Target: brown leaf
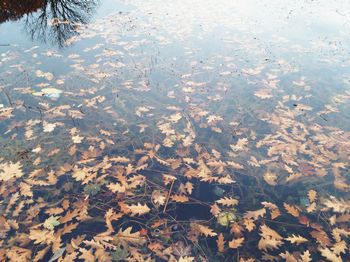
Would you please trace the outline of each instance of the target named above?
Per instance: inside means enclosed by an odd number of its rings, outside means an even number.
[[[225,206],[234,206],[238,204],[238,200],[233,198],[227,197],[223,197],[225,198],[222,198],[216,201],[216,202]]]
[[[343,262],[342,258],[334,253],[329,249],[325,247],[319,247],[319,252],[320,250],[321,255],[327,259],[329,260],[327,261],[336,262]]]
[[[322,245],[329,246],[331,245],[331,242],[327,234],[325,233],[327,232],[316,230],[314,230],[310,232],[310,235],[315,238],[318,242],[322,244]]]
[[[207,237],[209,236],[212,237],[217,235],[217,233],[215,232],[210,228],[206,226],[194,223],[193,224],[193,225],[199,232]]]
[[[295,206],[287,204],[288,203],[284,203],[284,206],[288,213],[295,217],[299,217],[299,213],[300,214],[298,209]]]
[[[135,205],[128,205],[128,207],[132,216],[141,215],[143,215],[150,212],[150,208],[145,204],[143,205],[140,203],[139,203]]]
[[[242,238],[233,239],[233,240],[229,242],[229,247],[233,249],[235,249],[241,246],[242,246],[242,244],[244,241],[244,237],[240,237]]]
[[[211,208],[210,211],[213,216],[216,217],[220,214],[221,210],[219,206],[215,203],[212,205],[211,204]]]
[[[173,201],[181,203],[188,202],[189,200],[190,199],[186,196],[182,195],[172,195],[171,198]]]
[[[244,218],[243,223],[246,229],[250,232],[256,227],[254,223],[254,220],[252,219],[245,219]]]
[[[225,250],[225,245],[226,241],[224,239],[224,235],[221,233],[220,233],[217,240],[216,241],[219,253],[220,252],[224,252]]]
[[[301,262],[311,262],[312,260],[310,252],[307,250],[300,256],[301,258]]]

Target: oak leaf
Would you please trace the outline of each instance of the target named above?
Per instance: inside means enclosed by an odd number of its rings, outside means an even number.
[[[146,241],[144,237],[141,237],[139,230],[133,233],[132,232],[132,227],[129,227],[124,230],[120,229],[118,233],[114,236],[115,241],[118,245],[118,243],[124,246],[128,246],[129,243],[137,245],[143,245]]]
[[[298,235],[294,235],[294,234],[291,236],[284,239],[286,240],[292,243],[292,244],[296,244],[298,245],[304,243],[308,241],[307,239]]]
[[[233,240],[229,242],[229,247],[233,249],[235,249],[241,246],[244,241],[244,237],[240,237],[242,238],[233,239]]]
[[[215,232],[210,228],[206,226],[198,224],[194,224],[195,228],[197,228],[199,232],[207,237],[209,236],[212,237],[217,235],[217,233]]]
[[[181,203],[188,202],[189,200],[190,199],[186,196],[182,195],[172,195],[171,198],[173,201]]]
[[[223,253],[225,250],[225,246],[226,240],[225,242],[223,233],[220,233],[217,240],[216,241],[218,249],[219,252]]]
[[[136,205],[129,205],[128,207],[132,216],[141,215],[143,215],[150,212],[150,208],[146,205],[148,204],[141,205],[143,204],[139,203]]]
[[[315,202],[317,198],[317,193],[316,191],[311,189],[311,190],[308,191],[308,196],[310,203]]]
[[[312,260],[310,252],[307,250],[300,256],[301,258],[301,262],[311,262]]]
[[[216,202],[225,206],[234,206],[238,204],[238,200],[230,197],[225,197],[223,198],[222,198],[216,201]]]
[[[287,204],[288,203],[284,203],[284,206],[287,212],[288,213],[295,217],[299,217],[300,213],[299,212],[299,208],[298,210],[295,206]]]
[[[335,262],[341,262],[343,261],[342,258],[334,253],[329,249],[325,247],[319,247],[319,250],[322,256],[326,258],[328,261]]]
[[[256,227],[254,223],[254,220],[252,219],[245,219],[244,218],[243,223],[246,229],[250,232]]]
[[[10,163],[6,163],[0,164],[0,181],[7,181],[13,178],[19,178],[23,176],[22,166],[19,162],[15,163],[9,162]]]

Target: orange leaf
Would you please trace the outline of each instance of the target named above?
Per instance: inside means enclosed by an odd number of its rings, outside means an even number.
[[[220,233],[216,242],[217,243],[218,251],[220,252],[224,252],[225,248],[225,243],[226,243],[224,239],[224,235],[221,233]]]
[[[233,240],[229,242],[229,247],[233,249],[235,249],[241,246],[244,241],[244,237],[240,238],[234,239]]]
[[[295,206],[287,204],[288,203],[284,203],[284,206],[288,213],[295,217],[299,217],[299,213],[300,214],[298,209]]]

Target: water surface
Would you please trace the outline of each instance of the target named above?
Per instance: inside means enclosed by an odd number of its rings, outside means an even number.
[[[17,261],[18,256],[24,260],[95,261],[311,261],[323,259],[331,261],[345,261],[349,259],[349,230],[350,94],[350,4],[346,1],[296,1],[222,0],[157,1],[118,0],[89,1],[24,1],[23,6],[6,0],[0,10],[0,147],[0,167],[1,219],[3,226],[0,231],[1,260]]]

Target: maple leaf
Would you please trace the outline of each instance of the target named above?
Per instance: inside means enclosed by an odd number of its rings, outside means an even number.
[[[229,242],[229,247],[233,249],[235,249],[241,246],[244,241],[244,237],[240,238],[234,239],[233,240]]]
[[[224,239],[224,235],[221,233],[220,233],[217,240],[216,241],[218,249],[218,251],[222,253],[223,252],[225,251],[225,245],[226,241]]]
[[[128,205],[128,207],[132,216],[139,215],[143,215],[150,212],[150,208],[146,205],[148,204],[141,205],[143,204],[139,203],[136,205]]]
[[[295,206],[287,204],[288,203],[284,203],[284,206],[288,213],[295,217],[299,217],[300,214],[298,209]]]
[[[292,243],[292,244],[296,244],[298,245],[304,243],[308,241],[307,239],[298,235],[294,235],[294,234],[291,236],[284,239],[286,240]]]
[[[224,197],[224,198],[217,200],[216,202],[225,206],[233,206],[237,205],[239,201],[236,199],[228,197]]]
[[[22,166],[20,163],[20,162],[15,163],[9,162],[10,163],[6,163],[0,164],[0,181],[7,181],[13,178],[19,178],[23,176]]]

